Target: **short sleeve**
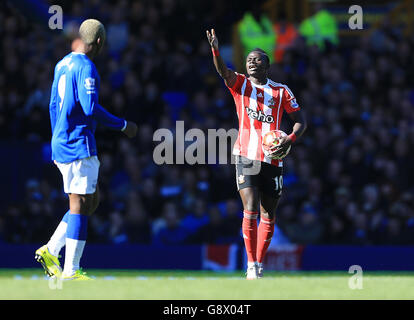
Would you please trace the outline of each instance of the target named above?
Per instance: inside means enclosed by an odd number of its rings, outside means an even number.
[[[283,107],[286,112],[289,113],[295,112],[300,110],[300,108],[297,102],[295,97],[291,91],[287,86],[284,86],[282,101],[283,101]]]
[[[244,82],[246,78],[246,76],[242,74],[235,72],[236,76],[236,80],[233,86],[231,87],[227,86],[227,83],[226,85],[232,93],[241,93],[241,89]]]

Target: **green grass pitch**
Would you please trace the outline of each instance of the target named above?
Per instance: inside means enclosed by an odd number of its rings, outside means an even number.
[[[204,271],[151,271],[129,270],[87,270],[89,275],[94,277],[95,281],[67,281],[60,283],[48,280],[41,269],[0,269],[0,299],[79,299],[166,300],[262,300],[295,299],[305,300],[325,299],[414,299],[414,272],[364,272],[363,277],[362,289],[350,289],[348,283],[351,275],[346,272],[267,272],[264,279],[249,281],[244,279],[243,271],[228,273],[220,273]]]

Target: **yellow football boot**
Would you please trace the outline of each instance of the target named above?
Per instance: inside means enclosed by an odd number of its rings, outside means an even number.
[[[94,279],[86,275],[86,272],[82,271],[82,269],[78,269],[80,270],[76,270],[74,274],[70,276],[63,276],[63,280],[68,280],[81,281],[85,281],[92,280]]]
[[[58,257],[53,256],[49,251],[46,244],[35,251],[35,259],[41,264],[44,269],[46,274],[50,277],[60,277],[62,273],[62,271]]]

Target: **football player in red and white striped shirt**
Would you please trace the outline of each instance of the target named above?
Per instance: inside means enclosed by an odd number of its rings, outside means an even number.
[[[270,80],[267,76],[270,65],[268,56],[264,51],[258,48],[249,53],[246,59],[247,76],[233,71],[226,66],[219,53],[218,42],[214,29],[207,31],[207,37],[212,49],[214,65],[233,96],[239,121],[239,133],[232,152],[236,157],[236,181],[243,205],[244,213],[242,228],[248,263],[247,274],[247,279],[255,279],[263,277],[263,260],[267,249],[273,236],[275,219],[275,213],[282,191],[283,179],[282,175],[283,161],[268,158],[264,154],[262,148],[262,138],[268,131],[280,129],[283,113],[286,112],[294,122],[292,132],[282,139],[280,146],[273,150],[273,154],[277,156],[283,155],[295,140],[301,136],[307,127],[306,119],[293,94],[287,86]],[[257,228],[258,211],[260,207],[260,223]]]

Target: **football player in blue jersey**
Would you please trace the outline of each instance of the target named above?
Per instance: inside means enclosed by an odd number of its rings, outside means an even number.
[[[94,18],[83,21],[79,29],[79,39],[74,51],[65,56],[55,67],[49,108],[52,132],[52,159],[59,169],[63,177],[64,190],[69,196],[69,210],[65,215],[47,244],[35,251],[35,259],[40,262],[48,275],[65,279],[84,280],[91,279],[81,269],[79,265],[86,241],[88,218],[95,210],[99,204],[98,175],[100,162],[97,157],[97,149],[94,135],[97,124],[101,124],[111,129],[121,131],[130,138],[136,136],[137,128],[135,123],[116,117],[103,108],[98,101],[100,78],[92,60],[99,54],[105,42],[106,34],[103,24]],[[62,271],[58,257],[61,249],[65,244],[65,263]]]

